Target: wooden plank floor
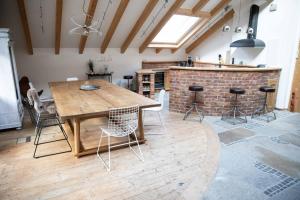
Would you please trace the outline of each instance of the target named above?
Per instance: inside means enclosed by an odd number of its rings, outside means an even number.
[[[34,149],[32,141],[27,143],[19,144],[15,143],[16,138],[33,135],[34,128],[27,123],[24,130],[16,131],[0,132],[0,199],[95,199],[195,199],[199,199],[214,176],[217,168],[219,156],[219,143],[218,139],[209,126],[192,120],[183,121],[180,114],[164,112],[165,130],[160,127],[150,126],[145,127],[146,144],[140,145],[144,154],[145,162],[141,162],[128,148],[112,151],[112,168],[110,174],[106,171],[103,165],[95,155],[86,156],[79,159],[73,158],[72,152],[38,159],[31,158]],[[65,142],[57,142],[40,148],[39,153],[47,153],[67,149]],[[87,130],[90,134],[85,142],[85,146],[89,140],[96,142],[100,136],[94,133],[100,126],[92,121]],[[47,127],[44,132],[44,139],[55,138],[59,137],[59,129],[55,127]],[[159,123],[158,119],[148,114],[144,124]],[[165,135],[148,135],[152,133],[159,133],[164,131]],[[107,156],[107,152],[102,155]]]

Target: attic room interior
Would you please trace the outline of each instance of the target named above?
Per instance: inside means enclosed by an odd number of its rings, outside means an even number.
[[[300,194],[300,1],[296,0],[2,0],[0,9],[0,199],[98,199],[147,199],[172,200],[176,199],[235,200],[300,200]]]

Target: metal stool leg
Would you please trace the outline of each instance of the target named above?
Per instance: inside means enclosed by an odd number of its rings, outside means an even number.
[[[272,110],[274,109],[270,110],[269,111],[267,101],[268,93],[268,92],[265,92],[264,102],[262,107],[257,109],[257,110],[254,111],[251,116],[252,119],[256,117],[258,117],[262,115],[263,115],[267,116],[267,120],[265,121],[269,122],[271,121],[267,115],[267,114],[271,112],[273,115],[272,119],[274,120],[276,119],[276,115],[274,111]]]
[[[197,114],[198,114],[200,118],[200,121],[201,123],[204,118],[204,114],[202,110],[197,107],[197,98],[196,94],[198,93],[194,92],[194,99],[190,109],[185,113],[183,120],[184,120],[191,114],[193,110],[195,110]]]
[[[235,94],[235,98],[233,108],[228,111],[223,113],[221,119],[222,120],[234,125],[241,123],[247,123],[247,119],[246,114],[239,110],[238,103],[237,94]],[[234,120],[238,121],[239,122],[234,122]],[[243,116],[243,118],[240,117]],[[232,112],[232,116],[231,114]]]

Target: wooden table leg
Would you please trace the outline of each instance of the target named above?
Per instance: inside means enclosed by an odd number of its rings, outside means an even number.
[[[139,111],[138,126],[139,134],[138,139],[140,140],[144,140],[144,134],[143,119],[143,111],[141,108]]]
[[[80,119],[76,118],[73,120],[74,134],[74,144],[75,150],[74,152],[76,157],[78,157],[78,156],[80,152]]]

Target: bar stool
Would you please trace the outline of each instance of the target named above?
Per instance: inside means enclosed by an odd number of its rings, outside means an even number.
[[[124,78],[123,79],[127,80],[128,82],[127,81],[128,85],[127,83],[127,89],[130,89],[130,80],[134,79],[133,78],[133,76],[131,75],[126,75],[122,77]]]
[[[197,104],[197,92],[201,92],[203,91],[203,87],[201,86],[189,86],[189,91],[190,91],[194,92],[194,98],[190,109],[186,112],[184,117],[183,120],[184,120],[190,115],[193,110],[195,110],[199,116],[200,117],[200,121],[201,123],[204,118],[204,115],[202,110],[200,109],[198,109]]]
[[[260,91],[265,93],[264,101],[262,107],[255,110],[251,117],[252,118],[258,117],[258,116],[262,115],[267,117],[267,122],[269,122],[276,119],[276,115],[273,110],[273,108],[269,109],[267,102],[267,98],[269,93],[273,93],[275,92],[275,88],[268,86],[263,86],[259,88],[259,92]],[[272,116],[268,116],[268,113],[272,113],[274,115]]]
[[[235,98],[234,103],[232,109],[222,114],[221,120],[225,121],[234,125],[242,123],[247,123],[247,119],[245,114],[239,110],[238,101],[238,95],[240,95],[245,94],[245,90],[241,88],[230,88],[229,92],[232,94],[235,94]]]

